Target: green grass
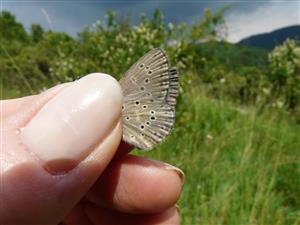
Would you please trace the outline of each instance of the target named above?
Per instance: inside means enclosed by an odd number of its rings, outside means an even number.
[[[241,108],[227,102],[218,101],[207,98],[200,87],[190,86],[188,91],[180,99],[181,103],[178,108],[177,121],[172,134],[161,146],[149,153],[137,153],[150,157],[166,161],[183,169],[186,175],[183,192],[179,203],[182,217],[182,224],[281,224],[300,224],[300,126],[290,121],[287,115],[268,111],[258,113],[255,107]]]
[[[0,100],[10,99],[17,98],[23,96],[30,95],[30,91],[27,91],[15,88],[7,87],[1,83],[1,79],[0,81]]]

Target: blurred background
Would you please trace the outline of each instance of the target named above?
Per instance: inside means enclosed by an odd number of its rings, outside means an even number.
[[[172,1],[168,0],[150,1],[120,0],[116,1],[18,0],[0,0],[0,91],[1,99],[14,98],[38,93],[59,83],[73,81],[91,72],[102,72],[110,74],[119,79],[133,63],[153,47],[162,47],[167,51],[172,65],[177,66],[180,73],[180,94],[178,98],[176,124],[170,137],[153,151],[149,153],[133,152],[137,154],[169,162],[183,169],[186,174],[185,184],[179,204],[182,216],[182,224],[300,224],[300,16],[300,2],[292,0],[280,1]]]

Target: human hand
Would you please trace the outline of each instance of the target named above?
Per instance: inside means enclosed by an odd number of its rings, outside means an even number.
[[[127,154],[131,149],[127,144],[121,142],[122,130],[121,117],[122,93],[118,82],[108,75],[100,74],[91,74],[75,82],[60,85],[38,95],[18,99],[1,101],[1,155],[0,224],[57,224],[61,222],[72,225],[81,224],[179,224],[179,218],[178,211],[175,205],[180,195],[183,175],[178,169],[167,164]]]

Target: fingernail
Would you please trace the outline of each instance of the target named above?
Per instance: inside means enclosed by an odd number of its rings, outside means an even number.
[[[84,77],[64,89],[48,102],[44,106],[25,127],[21,130],[21,137],[24,144],[27,148],[43,162],[48,169],[54,172],[66,171],[72,169],[90,153],[94,145],[100,143],[104,140],[117,124],[121,116],[122,96],[122,91],[117,81],[109,75],[104,74],[94,73]]]
[[[164,169],[172,171],[176,173],[179,177],[182,183],[184,182],[185,176],[184,172],[180,169],[174,166],[173,166],[170,164],[156,160],[152,160],[148,159],[150,161],[160,167]]]
[[[175,207],[177,211],[178,215],[180,215],[180,208],[178,204],[176,204]]]
[[[180,169],[169,164],[165,163],[164,164],[164,168],[168,170],[174,171],[176,174],[177,172],[177,174],[181,180],[182,183],[184,183],[185,176],[184,172]]]

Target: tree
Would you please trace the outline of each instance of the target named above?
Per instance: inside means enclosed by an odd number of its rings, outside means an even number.
[[[44,29],[38,24],[32,24],[31,27],[31,32],[32,40],[35,42],[39,42],[43,37],[44,33]]]
[[[214,13],[209,9],[204,10],[204,14],[202,19],[194,24],[192,28],[191,37],[193,41],[198,42],[202,42],[214,40],[221,40],[225,38],[226,36],[226,29],[227,29],[225,24],[224,13],[228,8],[229,7],[225,7],[218,11],[218,12]]]
[[[27,42],[29,39],[28,35],[25,30],[22,24],[16,21],[15,16],[11,14],[11,13],[7,11],[4,11],[0,13],[0,39],[9,41],[16,40],[22,42]]]

